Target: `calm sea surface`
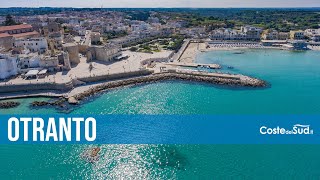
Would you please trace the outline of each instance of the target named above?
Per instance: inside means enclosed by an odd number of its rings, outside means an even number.
[[[80,154],[91,146],[79,145],[58,146],[50,145],[17,145],[15,146],[0,146],[0,179],[9,179],[9,177],[31,179],[57,178],[61,179],[80,178],[99,178],[108,177],[116,179],[122,177],[157,179],[192,179],[196,178],[219,179],[320,179],[320,145],[175,145],[101,145],[101,157],[98,163],[93,164],[87,163],[81,159]],[[175,81],[170,81],[115,90],[99,95],[74,110],[71,114],[225,114],[273,114],[277,115],[290,114],[320,114],[320,52],[313,51],[303,52],[294,52],[275,50],[248,50],[243,54],[234,54],[234,51],[217,51],[198,54],[197,63],[218,63],[224,66],[221,71],[249,75],[265,80],[270,84],[270,88],[262,89],[228,88],[210,85]],[[62,113],[54,109],[31,109],[28,104],[36,99],[18,99],[22,104],[18,108],[6,110],[0,110],[0,114],[39,114]],[[227,69],[230,65],[235,69]]]

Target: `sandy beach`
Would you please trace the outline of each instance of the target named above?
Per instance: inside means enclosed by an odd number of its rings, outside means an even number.
[[[190,63],[194,62],[195,59],[197,54],[206,49],[206,43],[193,43],[191,42],[186,48],[181,56],[178,60],[179,62]]]
[[[243,42],[227,43],[220,43],[214,44],[202,43],[198,43],[192,42],[184,49],[182,54],[178,60],[178,62],[185,63],[194,63],[195,60],[198,53],[211,51],[222,50],[235,50],[256,49],[278,49],[282,50],[286,48],[280,47],[264,46],[259,43],[247,43]],[[318,51],[320,50],[320,46],[309,46],[307,47],[311,49],[309,50],[314,50]]]

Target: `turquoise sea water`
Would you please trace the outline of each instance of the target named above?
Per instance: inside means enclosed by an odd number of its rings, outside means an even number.
[[[177,179],[278,179],[320,179],[320,146],[316,145],[178,145],[174,146],[162,145],[102,145],[101,158],[98,163],[92,164],[87,163],[80,158],[81,151],[89,147],[84,145],[70,146],[55,146],[51,145],[23,146],[0,146],[0,179],[7,179],[11,176],[18,178],[60,178],[97,178],[110,177],[116,179],[122,177],[129,177],[141,179]],[[171,81],[114,90],[100,95],[74,110],[71,114],[320,114],[320,97],[319,93],[320,85],[320,52],[313,51],[303,52],[295,52],[275,50],[248,50],[243,54],[234,54],[234,51],[217,51],[198,54],[197,62],[222,64],[224,68],[220,71],[250,75],[268,81],[271,86],[265,89],[228,88],[205,84]],[[54,109],[31,109],[27,106],[35,99],[18,99],[23,104],[18,108],[7,110],[1,110],[0,113],[40,114],[59,113]],[[232,70],[226,66],[234,66]]]

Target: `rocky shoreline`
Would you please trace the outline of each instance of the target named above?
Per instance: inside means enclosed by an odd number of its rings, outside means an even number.
[[[213,76],[209,76],[197,74],[175,73],[161,73],[157,74],[154,74],[146,76],[132,78],[128,79],[113,81],[102,84],[68,98],[69,103],[76,104],[80,101],[97,93],[106,90],[121,87],[134,85],[138,85],[144,83],[151,83],[160,81],[171,80],[180,80],[191,81],[202,82],[219,85],[235,86],[242,87],[251,87],[255,88],[260,87],[265,87],[268,85],[265,81],[254,78],[249,77],[240,75],[232,78],[220,76],[219,77]]]
[[[21,104],[19,102],[11,101],[8,101],[4,102],[0,102],[0,109],[8,109],[17,107]]]
[[[53,107],[62,112],[67,113],[71,112],[73,109],[70,105],[70,103],[68,103],[68,99],[63,97],[59,97],[61,98],[51,100],[49,101],[35,101],[30,104],[31,107],[34,108],[38,108]]]
[[[33,101],[35,102],[31,103],[31,106],[35,107],[48,106],[58,106],[62,108],[66,106],[65,105],[64,103],[65,103],[67,99],[65,98],[58,98],[60,99],[51,102],[47,101]]]

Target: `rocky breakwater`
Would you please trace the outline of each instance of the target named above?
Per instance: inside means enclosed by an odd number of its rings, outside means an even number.
[[[0,102],[0,109],[6,109],[18,107],[20,104],[19,102],[9,101],[5,101],[7,102]]]
[[[161,73],[144,76],[126,79],[114,81],[107,82],[89,89],[81,93],[75,95],[69,98],[69,102],[78,102],[86,98],[94,95],[99,92],[110,89],[121,87],[134,85],[138,85],[144,83],[149,83],[167,80],[184,80],[189,81],[204,82],[214,84],[232,86],[256,87],[266,87],[266,82],[261,80],[241,75],[234,75],[214,73],[209,73],[187,72],[189,73],[183,72],[169,72],[167,73]]]
[[[59,111],[60,112],[66,113],[70,113],[74,108],[74,106],[70,105],[73,103],[69,103],[67,98],[62,97],[57,99],[56,98],[48,101],[35,101],[30,104],[31,107],[34,108],[41,108],[52,107]]]
[[[66,104],[64,103],[68,100],[64,98],[59,98],[59,99],[52,101],[35,101],[31,103],[31,106],[36,107],[50,106],[54,106],[62,108],[65,108]]]
[[[266,87],[267,85],[266,81],[261,80],[256,78],[248,77],[250,76],[239,75],[241,84],[242,86],[257,87]]]

